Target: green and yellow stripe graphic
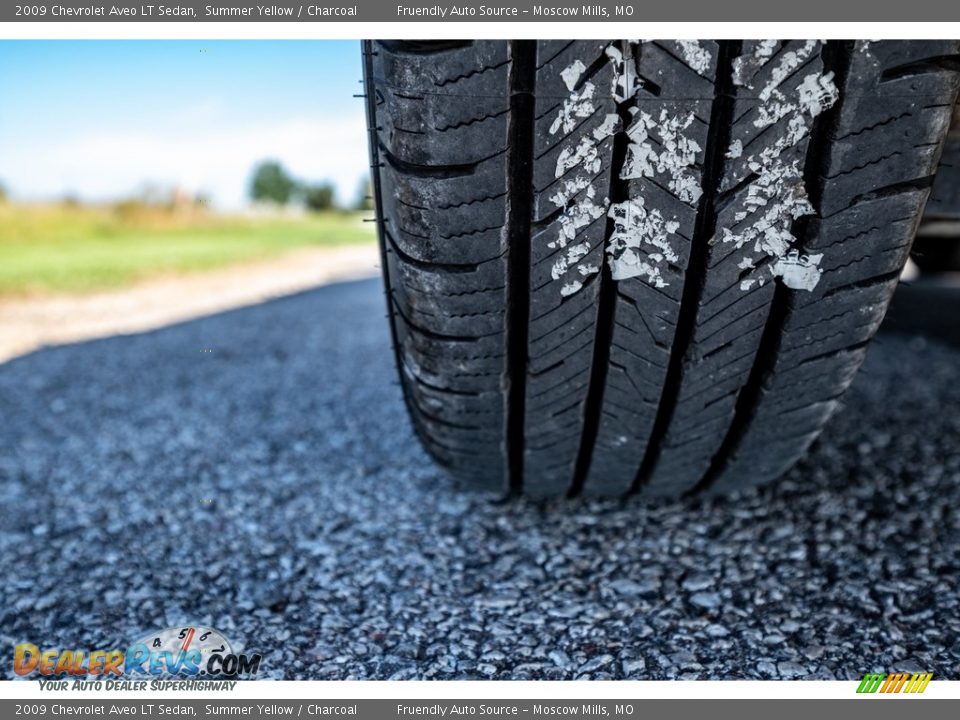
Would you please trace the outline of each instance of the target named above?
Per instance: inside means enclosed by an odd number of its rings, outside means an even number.
[[[932,678],[932,673],[892,673],[888,674],[880,673],[868,673],[863,678],[857,689],[856,693],[923,693]]]

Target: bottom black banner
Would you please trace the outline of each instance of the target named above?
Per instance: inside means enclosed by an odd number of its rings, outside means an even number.
[[[619,718],[714,718],[735,717],[739,720],[769,720],[775,711],[777,720],[808,719],[826,713],[849,720],[860,717],[878,720],[901,718],[909,711],[911,720],[956,716],[960,701],[927,699],[912,702],[908,711],[903,705],[904,699],[888,700],[872,697],[829,700],[775,699],[752,700],[748,699],[663,699],[602,701],[592,700],[388,700],[384,699],[304,701],[274,700],[174,700],[148,699],[140,701],[102,699],[0,700],[0,717],[60,718],[65,717],[105,718],[189,718],[212,719],[228,717],[254,718],[275,717],[308,718],[360,717],[366,720],[409,720],[427,718],[520,718],[561,717],[582,719]]]

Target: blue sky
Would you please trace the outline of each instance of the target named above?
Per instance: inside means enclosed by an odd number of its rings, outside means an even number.
[[[363,101],[351,96],[362,91],[359,42],[324,41],[0,41],[0,181],[16,199],[55,199],[71,193],[85,200],[108,200],[131,195],[146,184],[206,192],[218,207],[229,209],[244,205],[251,169],[259,159],[277,158],[295,175],[309,181],[333,180],[343,200],[352,200],[368,166]]]

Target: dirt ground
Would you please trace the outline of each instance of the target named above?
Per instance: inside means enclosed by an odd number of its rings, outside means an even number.
[[[297,250],[278,258],[201,274],[164,277],[148,281],[126,289],[79,296],[67,295],[31,298],[0,299],[0,363],[43,347],[114,335],[140,332],[285,295],[335,281],[353,280],[375,276],[379,271],[379,256],[375,244]]]

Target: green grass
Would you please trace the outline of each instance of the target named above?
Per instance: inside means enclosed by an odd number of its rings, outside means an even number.
[[[131,204],[108,207],[56,205],[17,205],[0,203],[0,296],[58,293],[80,293],[122,287],[152,276],[203,271],[249,261],[273,257],[292,249],[375,242],[373,223],[363,223],[359,214],[335,213],[300,216],[223,216],[196,210],[174,211]]]

